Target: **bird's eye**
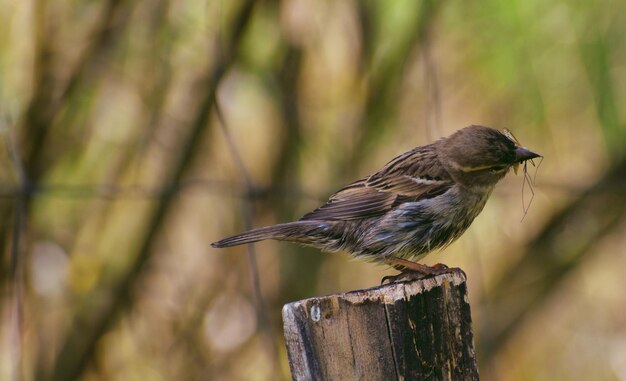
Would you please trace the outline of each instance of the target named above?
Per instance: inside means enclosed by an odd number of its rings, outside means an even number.
[[[506,170],[507,167],[505,166],[498,165],[490,168],[490,171],[493,173],[498,173],[503,171]]]

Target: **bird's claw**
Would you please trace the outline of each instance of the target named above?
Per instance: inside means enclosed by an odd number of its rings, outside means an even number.
[[[392,275],[384,276],[381,281],[381,285],[385,284],[386,280],[390,284],[402,282],[407,282],[419,280],[424,279],[428,277],[433,276],[432,274],[424,273],[416,271],[409,270],[405,270],[396,275]]]
[[[399,274],[395,275],[391,275],[383,277],[381,281],[381,285],[388,281],[388,284],[396,283],[401,282],[407,282],[425,279],[443,274],[461,272],[465,276],[464,272],[461,268],[455,267],[448,267],[447,265],[440,263],[429,267],[427,272],[403,269]]]

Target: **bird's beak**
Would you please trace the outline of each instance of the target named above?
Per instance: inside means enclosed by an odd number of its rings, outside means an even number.
[[[516,153],[516,157],[515,162],[519,163],[538,157],[542,156],[538,154],[531,151],[526,148],[522,147],[517,147],[515,153]]]
[[[531,151],[526,148],[522,147],[517,147],[515,153],[516,153],[515,162],[513,165],[514,172],[516,175],[519,167],[519,164],[525,161],[533,159],[542,156],[538,154]]]

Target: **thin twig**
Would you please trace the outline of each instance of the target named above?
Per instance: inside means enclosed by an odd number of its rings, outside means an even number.
[[[20,243],[24,226],[26,207],[30,193],[30,182],[13,136],[10,131],[7,131],[5,142],[18,182],[20,189],[20,196],[16,198],[13,216],[13,224],[11,238],[11,254],[9,276],[10,285],[9,289],[12,296],[13,308],[12,318],[13,334],[14,363],[12,365],[13,370],[12,379],[16,380],[21,379],[20,373],[22,357],[21,356],[23,344],[22,339],[23,303],[23,268],[20,256],[21,249]]]
[[[535,172],[532,177],[528,174],[528,170],[527,166],[529,161],[524,162],[523,173],[524,173],[524,177],[522,185],[522,203],[523,215],[520,221],[521,223],[525,218],[535,197],[534,187],[536,184],[536,177],[539,167],[543,161],[543,157],[540,157],[539,165],[535,165],[534,160],[531,159],[530,162],[535,168]],[[529,188],[531,193],[531,197],[527,206],[524,200],[524,192],[526,183],[528,183]]]
[[[251,191],[238,191],[243,187],[239,184],[203,178],[186,179],[174,184],[153,188],[140,185],[116,185],[107,183],[97,184],[41,184],[31,186],[30,193],[31,197],[41,196],[68,199],[100,199],[115,200],[124,199],[139,200],[160,199],[175,193],[198,190],[201,194],[227,196],[242,198],[264,199],[279,198],[302,199],[320,202],[325,200],[322,196],[314,195],[301,190],[296,186],[273,187],[263,186],[257,186]],[[25,193],[19,186],[0,186],[0,199],[17,199]]]
[[[256,258],[256,252],[254,243],[247,244],[247,258],[249,266],[249,274],[255,300],[255,304],[261,329],[265,337],[265,343],[269,350],[268,352],[272,358],[274,378],[276,378],[278,368],[279,369],[277,345],[274,338],[275,336],[262,295],[261,288],[258,265]],[[246,185],[247,192],[253,193],[255,189],[253,182],[245,166],[232,137],[216,96],[215,101],[215,111],[218,118],[220,127],[224,135],[231,156],[235,162],[240,173]],[[245,229],[248,230],[253,228],[253,207],[251,198],[246,198],[243,204],[242,211]]]
[[[522,205],[523,215],[520,221],[521,222],[524,220],[526,216],[534,198],[535,194],[531,180],[527,170],[527,162],[524,162],[523,166],[523,176],[524,176],[522,184]],[[527,207],[524,198],[525,183],[529,183],[528,184],[531,194],[531,198]]]
[[[421,47],[421,56],[423,60],[423,64],[424,88],[426,96],[427,107],[424,111],[425,119],[425,127],[427,130],[429,140],[433,140],[442,135],[442,118],[440,89],[437,70],[437,66],[434,60],[432,52],[431,36],[432,32],[432,20],[426,26],[420,39]]]

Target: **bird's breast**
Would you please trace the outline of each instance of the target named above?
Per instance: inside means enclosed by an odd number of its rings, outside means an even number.
[[[448,221],[452,222],[459,219],[465,222],[468,218],[470,223],[482,210],[493,189],[493,186],[469,190],[463,187],[458,186],[452,188],[447,192],[438,197],[432,199],[432,203],[424,203],[430,213],[437,216],[443,221]]]
[[[483,192],[469,191],[465,188],[459,186],[450,188],[447,192],[435,197],[402,204],[382,217],[373,218],[360,222],[353,228],[347,229],[348,233],[344,235],[342,248],[347,250],[360,257],[380,260],[389,257],[398,257],[413,260],[418,260],[433,250],[440,249],[448,245],[462,235],[476,217],[482,210],[491,192],[491,188]]]

